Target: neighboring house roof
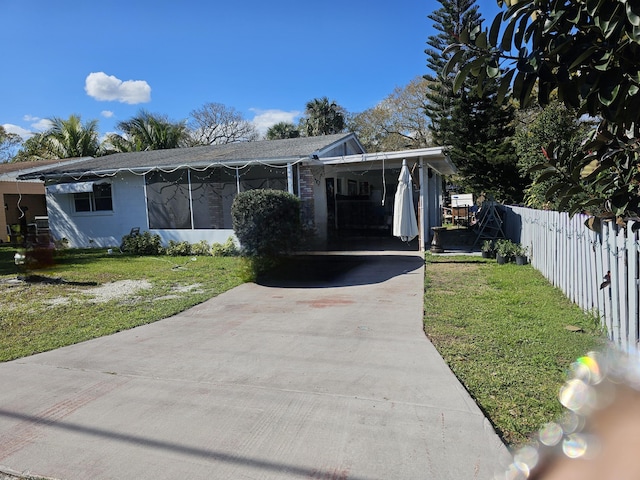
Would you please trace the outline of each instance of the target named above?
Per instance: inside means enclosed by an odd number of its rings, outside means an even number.
[[[60,160],[61,159],[17,162],[0,163],[0,181],[8,181],[25,180],[25,178],[37,179],[41,171],[50,169],[54,167],[60,167],[70,165],[87,159],[92,157],[83,157],[85,158],[80,158]]]
[[[238,166],[253,163],[285,163],[308,158],[322,157],[328,153],[335,154],[333,149],[347,142],[352,142],[360,151],[365,152],[354,133],[276,140],[269,140],[194,147],[135,152],[119,153],[96,158],[89,158],[71,165],[59,166],[35,173],[21,176],[24,178],[34,178],[72,176],[76,177],[91,174],[105,174],[123,170],[174,169],[180,167],[203,167],[219,163]]]

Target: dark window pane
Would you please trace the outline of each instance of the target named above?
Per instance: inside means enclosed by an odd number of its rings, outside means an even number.
[[[95,211],[109,211],[113,210],[111,188],[111,184],[99,184],[94,185],[94,189]]]
[[[91,193],[79,193],[74,195],[74,204],[76,212],[87,212],[91,211]]]
[[[223,211],[224,205],[224,199],[223,197],[225,186],[222,182],[221,173],[221,169],[219,169],[191,173],[191,184],[194,224],[194,229],[218,229],[225,228]]]
[[[171,173],[157,172],[152,172],[146,175],[147,208],[149,219],[149,229],[191,229],[191,213],[189,199],[188,170],[179,170]]]

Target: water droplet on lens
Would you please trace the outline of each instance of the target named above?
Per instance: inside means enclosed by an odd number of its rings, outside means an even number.
[[[579,411],[586,407],[587,408],[591,408],[595,402],[595,393],[591,387],[580,379],[572,379],[565,383],[560,390],[559,398],[562,405],[573,411]]]
[[[523,472],[528,476],[529,472],[537,465],[539,458],[539,453],[534,447],[530,446],[525,446],[518,451],[514,456],[514,464]]]
[[[563,442],[562,449],[566,456],[573,459],[580,458],[586,453],[587,449],[587,442],[586,438],[582,435],[578,434],[570,434]]]
[[[529,472],[524,472],[513,462],[508,468],[504,476],[504,480],[525,480],[529,477]]]
[[[539,434],[539,438],[542,443],[547,446],[553,446],[558,444],[562,438],[563,434],[563,430],[558,424],[554,423],[546,423],[540,430]]]

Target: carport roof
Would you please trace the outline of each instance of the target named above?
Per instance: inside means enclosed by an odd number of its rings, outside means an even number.
[[[327,157],[315,160],[315,164],[332,165],[338,166],[343,164],[347,164],[351,165],[385,161],[389,167],[395,166],[400,167],[402,160],[412,161],[423,160],[425,164],[437,172],[442,175],[452,175],[458,172],[456,167],[448,156],[444,152],[443,147],[432,147],[427,148],[387,152],[368,153],[335,157]]]

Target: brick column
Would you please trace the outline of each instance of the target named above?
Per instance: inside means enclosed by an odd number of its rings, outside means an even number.
[[[301,202],[301,219],[303,227],[307,232],[312,233],[315,231],[314,189],[315,183],[311,167],[306,165],[299,165],[299,195]]]

